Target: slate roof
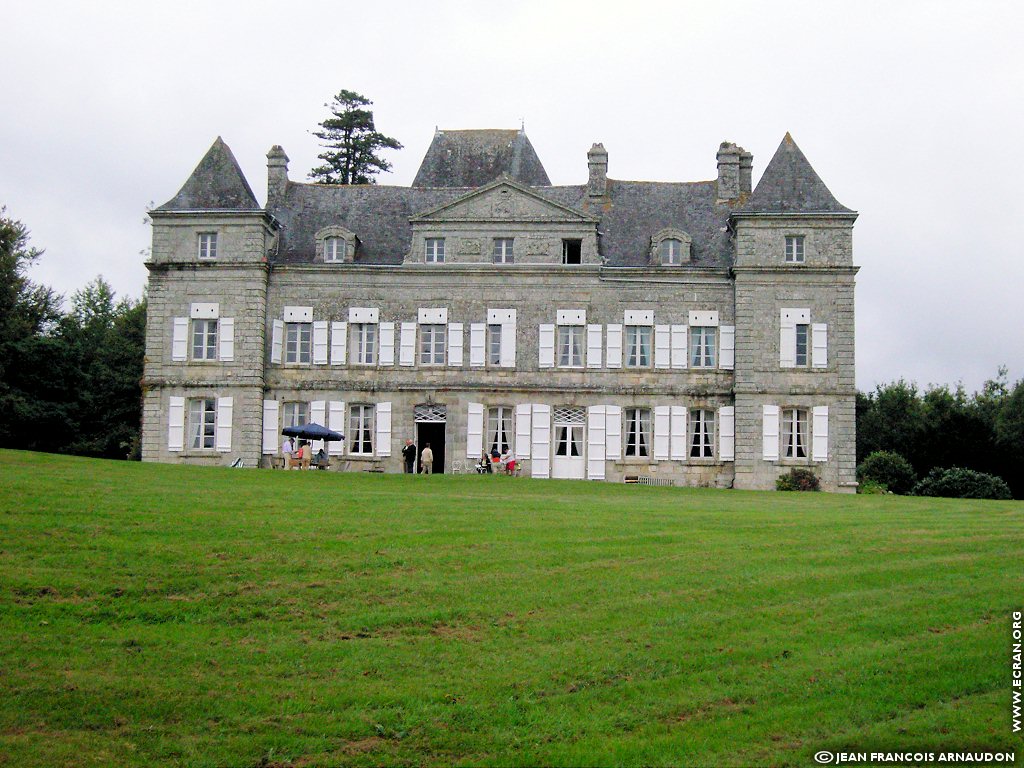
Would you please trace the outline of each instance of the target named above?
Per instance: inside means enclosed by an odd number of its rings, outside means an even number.
[[[479,187],[506,174],[516,181],[529,186],[550,186],[550,181],[542,164],[524,130],[485,129],[481,130],[437,130],[413,182],[412,187]]]
[[[799,213],[855,213],[850,209],[841,205],[827,188],[788,132],[787,132],[775,154],[767,166],[757,186],[745,204],[737,209],[736,213],[772,213],[776,214]]]
[[[235,157],[219,135],[180,190],[172,199],[155,209],[159,211],[208,210],[250,210],[257,211],[261,209]]]

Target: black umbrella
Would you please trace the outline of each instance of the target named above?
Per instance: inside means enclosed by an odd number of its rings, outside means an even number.
[[[282,430],[282,434],[286,436],[296,437],[309,440],[342,441],[345,439],[343,435],[320,425],[315,423],[308,423],[306,424],[288,427]]]

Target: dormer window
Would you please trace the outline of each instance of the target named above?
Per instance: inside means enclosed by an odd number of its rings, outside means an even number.
[[[805,260],[805,248],[804,250],[805,238],[803,235],[787,235],[785,238],[785,263],[802,264]]]
[[[514,260],[513,250],[514,238],[495,238],[493,242],[493,262],[496,264],[511,264]]]
[[[198,233],[198,259],[209,260],[216,259],[217,255],[217,232]]]
[[[333,236],[325,238],[324,243],[324,262],[335,262],[344,260],[345,247],[344,242],[340,237]]]
[[[342,263],[354,261],[358,240],[355,234],[341,225],[329,225],[316,233],[316,250],[317,260],[326,263]]]
[[[582,263],[582,239],[563,239],[562,244],[562,265],[577,265]]]
[[[445,260],[445,238],[425,238],[425,263],[443,263]]]
[[[691,250],[692,238],[684,231],[674,228],[666,228],[655,234],[652,238],[651,260],[654,265],[671,266],[677,266],[689,263],[691,259]]]

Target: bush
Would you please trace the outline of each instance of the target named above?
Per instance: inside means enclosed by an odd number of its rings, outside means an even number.
[[[890,493],[885,485],[871,480],[864,480],[859,483],[857,490],[857,494],[874,495],[882,495]]]
[[[1011,494],[1008,485],[1002,478],[992,475],[958,467],[948,469],[934,468],[913,488],[913,494],[919,496],[982,499],[1011,499]]]
[[[915,484],[917,477],[910,463],[899,454],[888,451],[876,451],[867,456],[857,468],[856,475],[859,482],[883,485],[889,491],[895,494],[906,495],[911,492]]]
[[[820,490],[820,484],[817,476],[810,469],[802,468],[792,468],[788,474],[780,476],[776,482],[776,489],[780,491],[816,491]]]

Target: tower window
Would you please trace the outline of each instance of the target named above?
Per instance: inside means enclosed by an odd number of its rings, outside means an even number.
[[[582,263],[582,239],[563,239],[562,244],[562,261],[563,265],[578,264]]]

